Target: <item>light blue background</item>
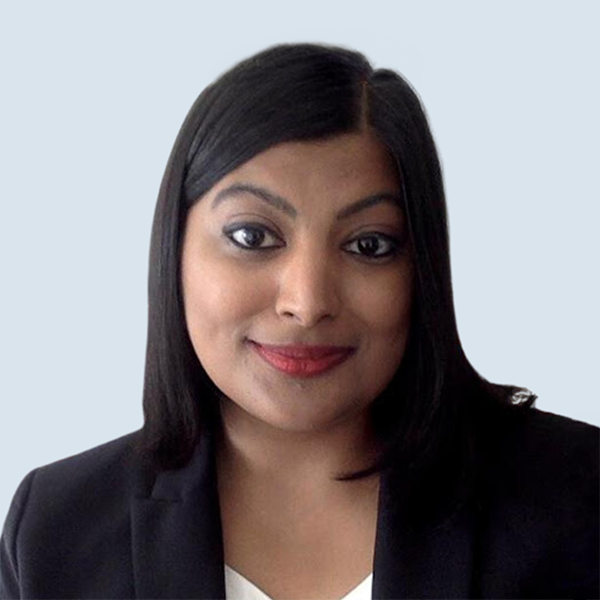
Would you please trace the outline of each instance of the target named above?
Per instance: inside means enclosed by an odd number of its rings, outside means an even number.
[[[539,395],[538,408],[600,424],[598,367],[600,363],[599,324],[600,3],[592,1],[370,1],[354,2],[1,2],[1,206],[0,517],[2,521],[17,485],[30,469],[108,441],[140,427],[147,305],[146,282],[151,219],[162,173],[179,127],[195,98],[208,83],[239,60],[276,42],[309,41],[342,44],[361,51],[378,66],[399,70],[416,87],[427,109],[443,162],[449,208],[456,310],[465,351],[477,369],[490,380],[527,386]]]

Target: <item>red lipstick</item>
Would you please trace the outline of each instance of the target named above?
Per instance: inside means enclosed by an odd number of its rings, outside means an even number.
[[[333,368],[348,359],[356,349],[351,347],[327,346],[292,345],[268,345],[250,341],[251,345],[264,360],[276,369],[290,375],[298,377],[309,377],[318,375]]]

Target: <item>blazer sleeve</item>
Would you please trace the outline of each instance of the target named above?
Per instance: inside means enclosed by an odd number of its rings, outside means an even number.
[[[19,576],[19,566],[20,558],[18,548],[19,527],[27,504],[33,480],[37,471],[37,469],[28,474],[19,486],[13,498],[0,540],[0,599],[18,599],[22,597]]]

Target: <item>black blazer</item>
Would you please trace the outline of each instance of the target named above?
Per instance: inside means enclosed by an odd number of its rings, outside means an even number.
[[[34,470],[22,481],[11,506],[1,541],[1,598],[224,598],[223,550],[212,437],[204,437],[191,461],[183,468],[151,476],[142,467],[130,447],[139,433],[134,433],[70,458]],[[405,514],[397,507],[402,488],[386,475],[381,480],[373,579],[373,598],[598,598],[598,509],[598,427],[533,409],[523,422],[502,433],[502,442],[487,463],[485,482],[479,496],[484,501],[481,510],[467,505],[449,520],[422,526],[417,535],[409,535]]]

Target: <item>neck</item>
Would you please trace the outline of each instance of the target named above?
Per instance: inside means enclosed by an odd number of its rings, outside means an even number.
[[[289,489],[291,493],[314,492],[344,493],[350,489],[372,485],[376,476],[354,482],[336,482],[335,477],[370,466],[375,458],[378,448],[372,429],[368,410],[356,415],[353,419],[338,423],[324,431],[293,431],[279,429],[253,417],[230,400],[224,398],[221,402],[221,426],[218,438],[218,462],[221,475],[242,485],[257,484],[264,488],[270,486],[280,489]]]

